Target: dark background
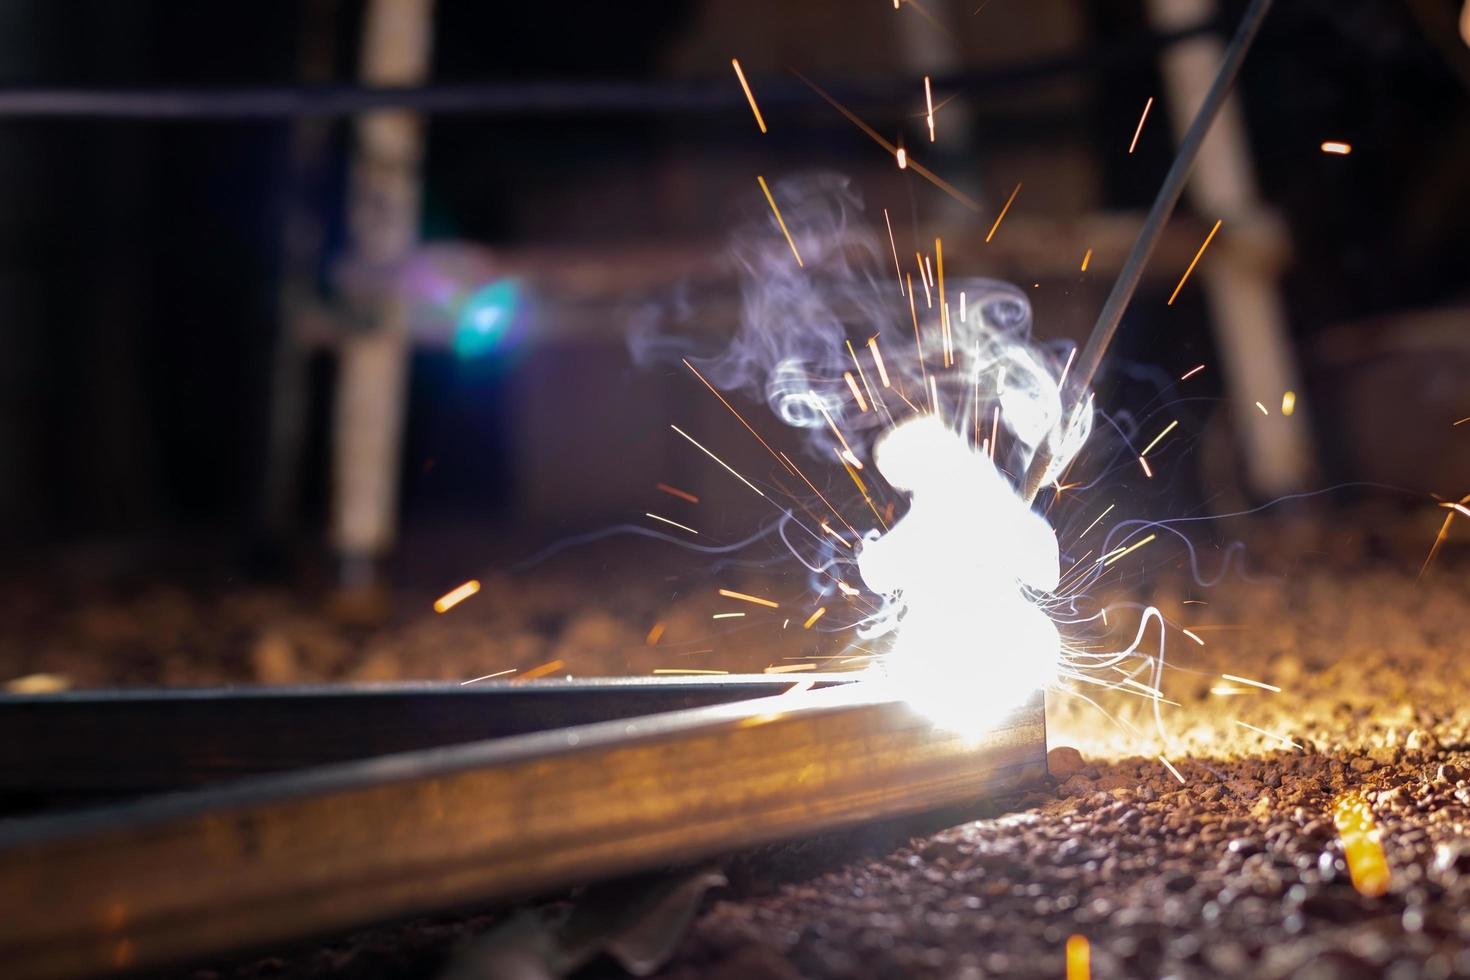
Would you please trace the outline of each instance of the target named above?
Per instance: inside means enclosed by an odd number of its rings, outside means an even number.
[[[0,120],[0,540],[17,563],[86,541],[213,539],[242,554],[259,538],[272,345],[278,334],[283,219],[290,193],[290,121]],[[1295,253],[1283,287],[1310,381],[1313,354],[1337,325],[1465,301],[1470,242],[1470,49],[1443,28],[1459,12],[1450,2],[1312,2],[1279,3],[1240,83],[1262,192],[1289,227]],[[718,242],[746,205],[748,175],[821,166],[892,182],[890,167],[868,141],[815,97],[771,102],[772,136],[756,143],[743,99],[696,111],[443,116],[429,123],[423,235],[478,242],[494,248],[620,248],[629,239]],[[1134,158],[1114,152],[1133,127],[1144,98],[1163,94],[1141,5],[1129,2],[1027,5],[999,0],[977,18],[960,11],[967,47],[988,50],[973,70],[1012,77],[974,83],[972,146],[947,149],[935,169],[964,173],[994,199],[1021,160],[1056,159],[1091,177],[1072,199],[1035,193],[1023,205],[1037,213],[1146,207],[1171,156],[1162,102]],[[0,84],[19,86],[253,86],[297,81],[304,27],[316,13],[318,50],[330,50],[331,81],[352,82],[360,10],[355,4],[30,3],[10,2],[0,16]],[[635,80],[730,87],[728,59],[702,56],[712,6],[697,2],[485,4],[444,1],[438,5],[432,71],[437,82],[549,79]],[[508,387],[532,352],[468,364],[432,348],[415,354],[404,459],[406,526],[448,513],[494,525],[522,514],[516,444],[525,409]],[[759,27],[728,39],[762,92],[795,84],[770,66],[801,66],[823,80],[911,86],[914,75],[872,54],[892,39],[853,32],[808,33],[809,23],[777,6],[749,10]],[[1118,339],[1117,361],[1170,371],[1213,358],[1202,301],[1193,295],[1181,315],[1141,296]],[[300,541],[319,540],[325,512],[331,357],[314,358],[309,436],[295,513]],[[302,191],[328,222],[319,273],[324,296],[340,249],[350,130],[337,120],[330,166]],[[1364,476],[1334,434],[1332,391],[1317,392],[1324,485]],[[588,347],[608,359],[625,394],[659,418],[660,398],[621,361],[621,345],[604,337]],[[1045,31],[1052,8],[1071,7],[1077,37],[1035,41],[1030,52],[986,38]],[[910,108],[870,97],[860,109],[878,128],[921,138]],[[576,505],[534,518],[553,531],[594,525],[619,508],[615,493],[605,511]],[[907,177],[900,186],[916,217],[943,206],[928,187]],[[1080,337],[1088,316],[1078,313],[1043,329]],[[1316,149],[1324,138],[1351,141],[1351,157],[1328,157]],[[1070,69],[1026,75],[1024,69],[1060,63]],[[1225,4],[1229,22],[1244,5]]]

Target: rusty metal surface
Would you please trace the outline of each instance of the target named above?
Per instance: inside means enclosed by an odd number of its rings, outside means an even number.
[[[71,977],[154,965],[466,903],[507,898],[884,818],[917,813],[1028,785],[1045,775],[1044,717],[1041,694],[978,737],[938,730],[903,703],[873,697],[864,684],[391,756],[242,782],[234,786],[66,816],[16,822],[0,830],[0,959],[11,977]]]
[[[246,777],[423,749],[776,695],[792,688],[790,677],[752,676],[632,677],[471,684],[409,683],[175,690],[96,690],[43,695],[0,695],[0,811],[61,801],[75,802],[197,787]],[[816,688],[852,682],[852,675],[811,676]]]

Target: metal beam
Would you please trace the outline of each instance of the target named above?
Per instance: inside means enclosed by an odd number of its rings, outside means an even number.
[[[904,703],[880,698],[865,684],[351,763],[72,816],[20,822],[0,831],[0,958],[9,977],[63,978],[127,968],[144,968],[435,909],[519,896],[870,821],[928,811],[1023,787],[1045,774],[1044,718],[1041,694],[976,737],[938,729]]]
[[[418,683],[172,690],[99,690],[40,695],[0,695],[0,812],[46,804],[196,788],[208,784],[377,756],[778,695],[792,689],[791,676],[733,675],[702,677],[629,677],[521,682],[489,681],[470,685]],[[853,682],[854,675],[803,675],[818,688]]]

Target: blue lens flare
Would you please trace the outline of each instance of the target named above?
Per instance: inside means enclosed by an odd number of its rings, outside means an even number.
[[[452,345],[455,354],[462,359],[478,358],[490,353],[501,346],[520,306],[521,294],[519,286],[514,280],[506,279],[492,282],[472,294],[461,306]]]

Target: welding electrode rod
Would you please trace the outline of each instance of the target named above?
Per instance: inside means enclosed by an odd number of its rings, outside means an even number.
[[[1184,136],[1172,164],[1095,324],[1068,377],[1067,389],[1082,398],[1092,384],[1097,371],[1164,227],[1175,207],[1191,172],[1204,139],[1233,87],[1241,66],[1272,4],[1272,0],[1252,0],[1224,56],[1219,71]],[[1025,474],[1023,497],[1028,503],[1033,502],[1053,460],[1048,447],[1044,442]],[[1063,405],[1072,403],[1063,391]]]

